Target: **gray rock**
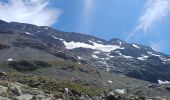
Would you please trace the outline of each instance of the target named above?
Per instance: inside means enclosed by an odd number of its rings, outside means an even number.
[[[158,96],[159,97],[154,97],[153,100],[164,100],[162,98]]]
[[[5,72],[0,71],[0,76],[6,76],[9,75]]]
[[[15,94],[13,95],[21,96],[22,94],[22,92],[20,88],[24,85],[23,84],[17,83],[11,83],[9,86],[9,90],[13,92]]]
[[[12,100],[6,97],[1,97],[0,95],[0,100]]]
[[[57,98],[59,99],[55,99],[58,100],[64,100],[61,98]]]
[[[33,100],[42,100],[46,98],[44,95],[34,95],[32,99]]]
[[[0,84],[0,94],[7,92],[7,90],[8,88],[4,86],[1,86]]]
[[[78,99],[80,100],[84,100],[85,99],[84,95],[80,95],[82,96]]]
[[[32,100],[39,100],[39,99],[35,94],[32,98]],[[42,98],[40,99],[42,100]]]
[[[67,88],[64,89],[66,94],[70,93],[69,92],[69,89]]]
[[[13,100],[31,100],[33,96],[29,94],[23,94],[23,95],[15,97],[15,99]]]
[[[29,90],[25,90],[25,92],[30,94],[33,95],[41,95],[45,94],[41,91],[36,90],[38,89],[27,89]]]
[[[107,96],[107,99],[105,100],[115,100],[115,94],[113,92],[109,92]]]
[[[10,90],[15,94],[13,95],[21,96],[22,94],[22,92],[19,87],[10,87]]]

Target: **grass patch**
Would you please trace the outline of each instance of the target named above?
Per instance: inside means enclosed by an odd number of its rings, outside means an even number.
[[[46,77],[47,78],[43,77],[44,78],[40,77],[36,77],[28,76],[26,77],[21,79],[18,81],[24,84],[28,84],[27,85],[35,87],[45,92],[54,94],[60,92],[64,92],[64,88],[69,88],[69,90],[74,90],[78,91],[83,94],[91,95],[92,96],[101,94],[103,91],[103,89],[93,88],[95,87],[85,86],[80,84],[72,83],[66,81],[58,80],[53,80],[52,78]]]

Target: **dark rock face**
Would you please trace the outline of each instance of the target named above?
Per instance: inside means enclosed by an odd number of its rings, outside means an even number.
[[[51,65],[45,62],[41,61],[35,61],[33,62],[29,61],[31,62],[27,61],[17,61],[19,62],[15,61],[10,61],[12,62],[8,62],[8,65],[13,68],[15,69],[23,72],[36,70],[38,67],[45,67],[43,68],[47,67],[51,67]]]
[[[0,50],[7,49],[11,47],[7,45],[5,45],[0,43]]]
[[[44,52],[57,58],[60,58],[83,64],[86,64],[104,70],[115,73],[121,73],[131,77],[152,82],[157,82],[157,80],[165,80],[170,81],[170,56],[153,50],[152,48],[138,44],[131,44],[121,40],[117,39],[112,39],[108,41],[94,37],[94,36],[71,32],[65,32],[53,29],[49,27],[43,26],[40,27],[33,25],[21,23],[14,23],[16,22],[8,23],[0,20],[0,50],[7,50],[24,49],[28,48],[35,49],[39,51]],[[35,64],[25,61],[18,62],[14,62],[10,63],[12,67],[16,69],[21,71],[26,69],[29,70],[35,70],[39,64],[39,62],[37,66],[37,61]],[[102,49],[108,50],[111,48],[107,45],[115,46],[119,48],[108,51],[102,51]],[[68,49],[66,44],[69,44],[70,47],[78,46],[77,48]],[[43,64],[42,67],[47,65]],[[0,54],[2,56],[4,52]],[[48,60],[54,60],[49,58]],[[98,47],[94,46],[98,45]],[[19,51],[22,52],[24,51]]]

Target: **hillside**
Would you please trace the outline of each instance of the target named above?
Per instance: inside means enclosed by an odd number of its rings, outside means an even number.
[[[163,53],[158,52],[154,50],[150,47],[142,45],[135,43],[131,44],[121,40],[117,39],[112,39],[108,41],[94,37],[89,35],[71,32],[65,32],[54,29],[44,26],[39,26],[21,23],[11,22],[13,23],[8,23],[1,20],[0,23],[0,71],[8,73],[7,77],[1,76],[2,80],[17,82],[30,86],[29,82],[31,80],[33,84],[37,83],[37,80],[32,79],[33,75],[37,79],[41,78],[47,82],[43,83],[42,80],[38,80],[38,83],[40,83],[37,88],[41,90],[43,86],[52,86],[44,90],[51,91],[53,92],[49,94],[55,94],[59,92],[64,93],[60,91],[49,90],[53,88],[53,85],[57,87],[56,89],[61,88],[69,88],[69,87],[73,90],[78,89],[82,93],[86,94],[90,96],[99,95],[105,91],[114,90],[126,90],[127,95],[145,96],[148,98],[152,98],[158,96],[164,97],[165,95],[168,99],[170,92],[168,84],[164,85],[163,83],[169,83],[170,79],[170,56]],[[67,85],[61,86],[60,81]],[[79,87],[74,87],[73,83],[74,84]],[[93,86],[94,90],[90,88]],[[56,83],[57,80],[60,83]],[[85,88],[79,88],[83,86]]]

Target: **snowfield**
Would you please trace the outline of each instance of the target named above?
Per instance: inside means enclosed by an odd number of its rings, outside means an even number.
[[[168,81],[166,81],[158,80],[158,84],[170,84],[170,82]]]
[[[66,49],[73,49],[83,47],[81,48],[86,48],[98,50],[105,52],[109,52],[113,50],[120,49],[124,49],[124,48],[117,45],[106,45],[94,42],[89,40],[89,43],[90,41],[93,45],[88,44],[81,42],[76,42],[72,41],[70,42],[66,42],[65,40],[58,38],[54,36],[51,36],[55,39],[58,39],[62,41],[63,41],[64,45],[65,45]]]

